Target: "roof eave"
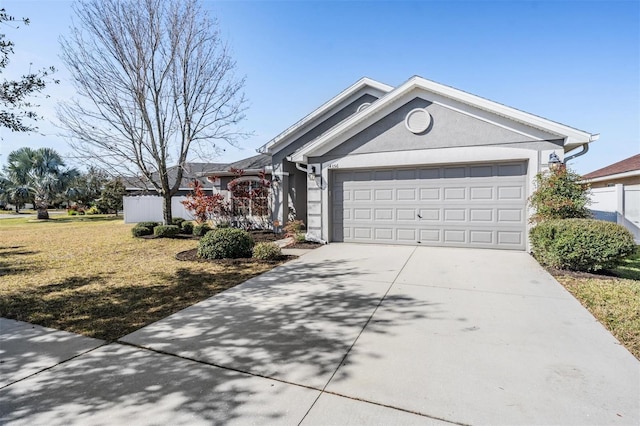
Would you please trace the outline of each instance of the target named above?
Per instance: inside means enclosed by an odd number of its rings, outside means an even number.
[[[388,105],[415,89],[420,88],[458,101],[505,117],[559,136],[564,138],[565,151],[569,151],[587,143],[593,142],[599,138],[599,134],[593,134],[583,131],[494,102],[463,91],[428,80],[418,76],[414,76],[394,90],[388,93],[360,114],[353,115],[349,118],[319,137],[288,157],[290,161],[306,163],[309,156],[322,155],[321,149],[323,145],[382,110]]]
[[[289,136],[293,135],[297,131],[332,108],[339,104],[358,91],[366,87],[370,87],[379,91],[385,94],[393,90],[393,87],[369,78],[364,77],[340,93],[294,124],[262,146],[255,150],[259,153],[266,154],[273,151],[277,146],[285,144]]]

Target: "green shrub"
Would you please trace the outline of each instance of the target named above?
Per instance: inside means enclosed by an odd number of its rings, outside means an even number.
[[[76,210],[68,210],[67,213],[69,216],[73,216],[78,215],[78,211]]]
[[[252,256],[252,249],[254,245],[253,239],[249,233],[240,229],[230,228],[225,228],[221,229],[215,229],[207,233],[200,240],[197,253],[198,257],[211,259],[234,258],[248,258]]]
[[[582,183],[582,177],[578,174],[561,165],[560,167],[536,174],[535,191],[529,199],[529,204],[535,211],[530,220],[531,223],[539,223],[547,220],[577,218],[591,218],[591,213],[586,206],[590,203],[589,196],[589,185]]]
[[[100,210],[95,206],[91,206],[90,208],[86,210],[86,214],[88,215],[92,215],[99,214],[100,212]]]
[[[634,253],[636,248],[632,234],[622,226],[615,223],[589,219],[565,219],[563,220],[551,220],[543,222],[530,230],[530,238],[534,255],[541,264],[561,269],[593,272],[616,267],[626,257]]]
[[[153,234],[153,228],[149,228],[147,227],[141,226],[138,224],[132,228],[132,235],[135,237],[139,237]]]
[[[177,236],[180,232],[180,227],[176,225],[160,225],[153,228],[153,233],[156,237],[165,238],[171,238]]]
[[[264,260],[275,260],[282,256],[282,251],[280,247],[276,244],[272,242],[259,242],[253,249],[253,257],[257,259]]]
[[[288,221],[284,227],[285,235],[283,236],[287,237],[291,237],[296,238],[297,234],[301,233],[305,227],[304,222],[301,220],[295,220],[293,221]]]
[[[229,222],[225,221],[222,221],[216,224],[216,229],[220,229],[229,228],[231,227],[231,224]]]
[[[175,225],[180,226],[184,221],[185,223],[185,219],[180,217],[175,217],[173,218],[172,219],[172,225]]]
[[[306,234],[303,232],[297,232],[294,237],[295,242],[300,243],[305,242],[306,240]]]
[[[181,232],[181,233],[186,234],[193,234],[194,226],[192,222],[188,221],[185,221],[180,224]]]
[[[193,233],[194,235],[202,237],[203,236],[212,229],[207,223],[201,223],[203,224],[198,224],[193,227]]]
[[[153,222],[149,221],[147,222],[140,222],[135,225],[137,226],[149,228],[152,230],[161,223],[157,222]]]

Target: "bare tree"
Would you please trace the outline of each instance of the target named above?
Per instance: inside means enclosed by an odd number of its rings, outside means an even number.
[[[171,224],[171,198],[179,189],[185,164],[191,151],[201,157],[216,155],[219,141],[233,144],[243,135],[236,126],[244,117],[245,99],[242,90],[246,80],[235,76],[236,65],[220,36],[217,21],[209,17],[196,0],[82,0],[73,6],[77,21],[71,28],[71,35],[61,40],[63,60],[71,72],[76,88],[83,99],[63,104],[58,108],[58,118],[80,160],[96,163],[113,174],[122,176],[133,175],[152,185],[164,199],[164,221]],[[167,174],[171,166],[177,173]]]
[[[0,83],[0,127],[7,128],[14,132],[28,132],[37,130],[37,127],[28,124],[27,120],[37,120],[43,118],[31,109],[38,106],[28,99],[43,91],[47,83],[51,82],[55,83],[59,81],[47,78],[56,71],[54,67],[48,67],[35,72],[30,71],[17,80],[11,80],[3,79]],[[0,75],[10,62],[10,55],[14,53],[14,43],[6,38],[5,34],[0,33]],[[0,8],[0,27],[21,21],[25,25],[29,24],[28,17],[17,20],[6,12],[5,8]]]

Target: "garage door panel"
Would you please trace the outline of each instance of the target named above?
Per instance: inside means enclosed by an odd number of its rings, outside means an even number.
[[[332,224],[334,241],[371,242],[408,244],[502,248],[523,250],[526,237],[526,163],[521,163],[507,164],[481,164],[451,167],[420,167],[409,169],[385,169],[362,172],[336,171],[332,174],[334,205]]]
[[[445,188],[444,191],[444,200],[446,201],[457,200],[465,200],[466,196],[466,188],[462,187],[454,187],[450,188]]]
[[[441,192],[440,188],[420,188],[420,200],[427,201],[425,200],[436,201],[440,200],[440,196]]]
[[[441,209],[428,209],[422,208],[424,209],[419,209],[418,216],[419,214],[419,219],[422,221],[440,221],[441,214],[440,213]]]
[[[466,220],[466,210],[464,209],[453,209],[445,208],[444,211],[444,221],[446,222],[457,221],[462,221],[462,222]]]
[[[395,211],[391,208],[375,208],[374,212],[374,216],[376,221],[393,221],[394,219],[393,211]]]
[[[376,189],[374,193],[374,198],[377,202],[392,201],[394,200],[394,193],[393,189]]]
[[[469,216],[470,222],[493,222],[494,217],[494,213],[493,209],[478,209],[471,208],[469,211]]]
[[[494,194],[493,187],[489,186],[483,186],[479,187],[469,187],[469,195],[472,200],[492,200]]]
[[[490,245],[494,243],[494,232],[490,230],[481,231],[479,230],[470,230],[469,233],[469,240],[471,244],[486,244]]]
[[[397,228],[396,231],[396,235],[397,241],[402,242],[407,242],[414,243],[417,239],[417,229],[413,228]]]
[[[467,239],[466,238],[467,231],[459,229],[445,229],[443,233],[445,243],[449,243],[458,244],[465,243]]]
[[[524,189],[519,186],[499,186],[498,189],[498,200],[524,200]]]

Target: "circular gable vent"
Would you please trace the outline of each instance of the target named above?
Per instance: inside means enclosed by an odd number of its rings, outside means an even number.
[[[359,112],[365,109],[371,105],[371,103],[365,102],[358,107],[356,112]]]
[[[431,116],[427,110],[423,108],[416,108],[408,113],[405,119],[405,125],[408,130],[415,134],[423,133],[428,129],[431,124],[432,119]]]

